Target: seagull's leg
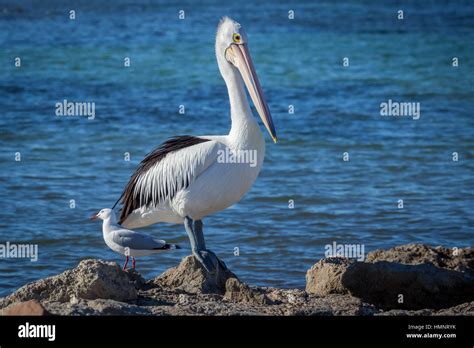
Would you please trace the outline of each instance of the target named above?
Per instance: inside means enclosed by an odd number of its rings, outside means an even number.
[[[136,261],[134,257],[132,257],[132,268],[135,269],[136,263]]]
[[[123,268],[124,272],[125,271],[129,260],[129,256],[126,256],[126,258]]]
[[[193,227],[193,220],[186,216],[184,220],[184,225],[190,241],[192,252],[194,256],[208,272],[212,272],[215,268],[214,264],[209,257],[207,252],[205,249],[205,245],[202,245],[204,241],[203,237],[199,238],[195,231]],[[202,229],[201,232],[202,235]]]

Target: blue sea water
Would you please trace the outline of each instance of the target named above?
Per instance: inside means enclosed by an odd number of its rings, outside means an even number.
[[[474,245],[473,191],[474,129],[474,5],[472,1],[428,1],[418,2],[388,1],[301,1],[297,2],[187,1],[72,1],[0,1],[0,243],[38,243],[40,257],[36,263],[25,259],[0,259],[0,295],[6,295],[27,282],[64,271],[86,258],[100,258],[122,262],[122,257],[109,250],[103,242],[100,225],[89,222],[87,217],[101,208],[112,206],[143,156],[173,134],[227,134],[230,125],[228,96],[215,59],[214,40],[217,23],[224,14],[235,18],[246,28],[253,59],[276,125],[280,143],[273,145],[268,136],[264,167],[255,185],[237,205],[204,219],[208,247],[217,253],[242,280],[257,285],[304,288],[305,271],[324,255],[326,243],[364,244],[366,251],[414,242],[455,247]],[[136,266],[148,279],[179,263],[191,251],[186,249],[139,259]],[[96,103],[96,118],[55,116],[55,103],[65,100]],[[421,103],[421,118],[380,116],[380,104],[389,100]],[[142,229],[158,237],[188,246],[187,236],[181,225],[159,224]],[[76,20],[69,20],[69,10],[76,10]],[[124,68],[124,57],[131,58],[131,67]],[[404,20],[396,19],[399,9],[404,10]],[[458,57],[459,67],[452,67],[452,57]],[[180,10],[185,10],[185,20],[177,18]],[[21,67],[15,67],[15,57],[21,57]],[[344,56],[349,58],[349,67],[342,66]],[[287,17],[290,9],[296,14],[292,21]],[[348,151],[350,160],[343,162],[343,153]],[[179,105],[185,105],[185,114],[178,113]],[[294,115],[288,112],[289,105],[294,105]],[[15,161],[16,152],[21,153],[21,161]],[[458,153],[459,161],[453,161],[453,152]],[[132,160],[123,160],[127,151]],[[401,198],[405,207],[397,208]]]

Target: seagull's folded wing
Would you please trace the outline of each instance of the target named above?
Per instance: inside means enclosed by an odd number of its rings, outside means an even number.
[[[128,248],[132,250],[143,250],[164,249],[167,243],[163,240],[156,239],[150,236],[146,235],[136,232],[124,229],[112,232],[112,240],[117,244],[125,248]]]

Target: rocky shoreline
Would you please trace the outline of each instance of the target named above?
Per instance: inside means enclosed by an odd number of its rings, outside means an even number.
[[[92,259],[81,261],[77,267],[57,275],[33,282],[22,287],[10,295],[0,299],[0,315],[219,315],[271,315],[275,316],[302,315],[362,315],[366,316],[395,315],[474,315],[474,248],[452,249],[416,244],[408,244],[385,250],[377,250],[368,254],[364,262],[343,258],[326,258],[319,261],[306,272],[306,289],[284,289],[250,286],[240,281],[237,276],[223,265],[213,274],[208,274],[192,256],[185,257],[177,267],[168,270],[156,278],[147,281],[137,272],[130,270],[124,271],[115,263]]]

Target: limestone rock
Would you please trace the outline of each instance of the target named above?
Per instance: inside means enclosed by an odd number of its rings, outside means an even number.
[[[64,272],[58,275],[39,280],[25,285],[9,296],[0,301],[0,307],[4,307],[12,303],[22,301],[27,301],[33,299],[40,301],[61,302],[68,302],[75,299],[109,299],[121,301],[135,300],[137,297],[137,290],[135,287],[137,280],[135,276],[131,277],[128,272],[123,272],[121,268],[116,263],[99,260],[87,259],[89,260],[82,260],[76,268]]]
[[[236,278],[229,278],[226,282],[226,291],[224,297],[226,299],[233,302],[244,302],[258,304],[272,304],[273,302],[267,297],[263,291],[259,291],[256,289],[254,289],[243,283]]]
[[[102,299],[88,300],[80,299],[71,303],[51,302],[45,303],[46,310],[55,315],[65,315],[69,316],[74,315],[101,315],[105,316],[110,315],[152,315],[148,309],[148,306],[140,306],[133,304],[107,299]]]
[[[349,291],[353,295],[367,302],[376,304],[382,308],[392,308],[415,309],[428,308],[437,309],[449,307],[474,300],[474,278],[464,273],[446,269],[442,269],[430,264],[408,265],[380,261],[375,263],[354,263],[342,277],[342,283]]]
[[[36,300],[30,300],[28,301],[15,303],[6,308],[2,311],[2,315],[11,316],[43,316],[51,314]]]
[[[355,262],[352,260],[336,257],[338,258],[329,258],[320,260],[307,271],[306,276],[306,291],[309,293],[315,294],[319,296],[324,296],[330,294],[345,294],[349,293],[347,288],[342,283],[342,277],[350,265]]]
[[[435,248],[422,245],[406,245],[387,250],[371,252],[366,263],[342,258],[330,258],[319,261],[307,273],[307,290],[252,286],[243,283],[213,254],[213,259],[217,266],[217,273],[208,274],[192,256],[184,258],[179,266],[146,283],[139,273],[133,270],[122,271],[118,264],[97,260],[84,260],[75,268],[58,275],[28,284],[11,295],[0,299],[0,314],[11,310],[15,313],[69,315],[201,315],[207,316],[260,315],[282,316],[293,315],[316,315],[320,316],[357,315],[367,316],[378,315],[474,315],[472,267],[472,248],[459,249]],[[398,294],[403,294],[404,303],[398,303]],[[31,305],[22,303],[29,300],[35,300]]]
[[[468,270],[469,262],[465,260],[471,254],[465,253],[465,257],[449,263],[451,269],[441,268],[431,263],[420,263],[422,262],[437,261],[437,265],[442,264],[433,248],[417,245],[397,247],[405,252],[389,251],[373,253],[369,258],[370,262],[362,262],[341,258],[331,258],[320,260],[306,274],[306,292],[325,297],[329,294],[349,294],[384,309],[420,309],[424,308],[437,309],[450,307],[474,300],[474,277],[469,273],[453,270],[462,269]],[[378,259],[386,259],[405,262],[410,264],[382,261]]]
[[[229,278],[237,278],[225,265],[222,261],[216,263],[216,271],[211,273],[207,272],[204,268],[194,256],[186,256],[177,267],[169,269],[161,275],[154,279],[151,283],[167,289],[180,290],[188,293],[219,294],[224,294],[226,290],[226,283]]]
[[[470,247],[464,248],[447,248],[439,246],[433,247],[422,244],[407,244],[388,249],[381,249],[368,253],[366,260],[368,262],[386,261],[390,262],[413,265],[426,263],[435,265],[435,266],[467,273],[474,276],[474,248]]]

